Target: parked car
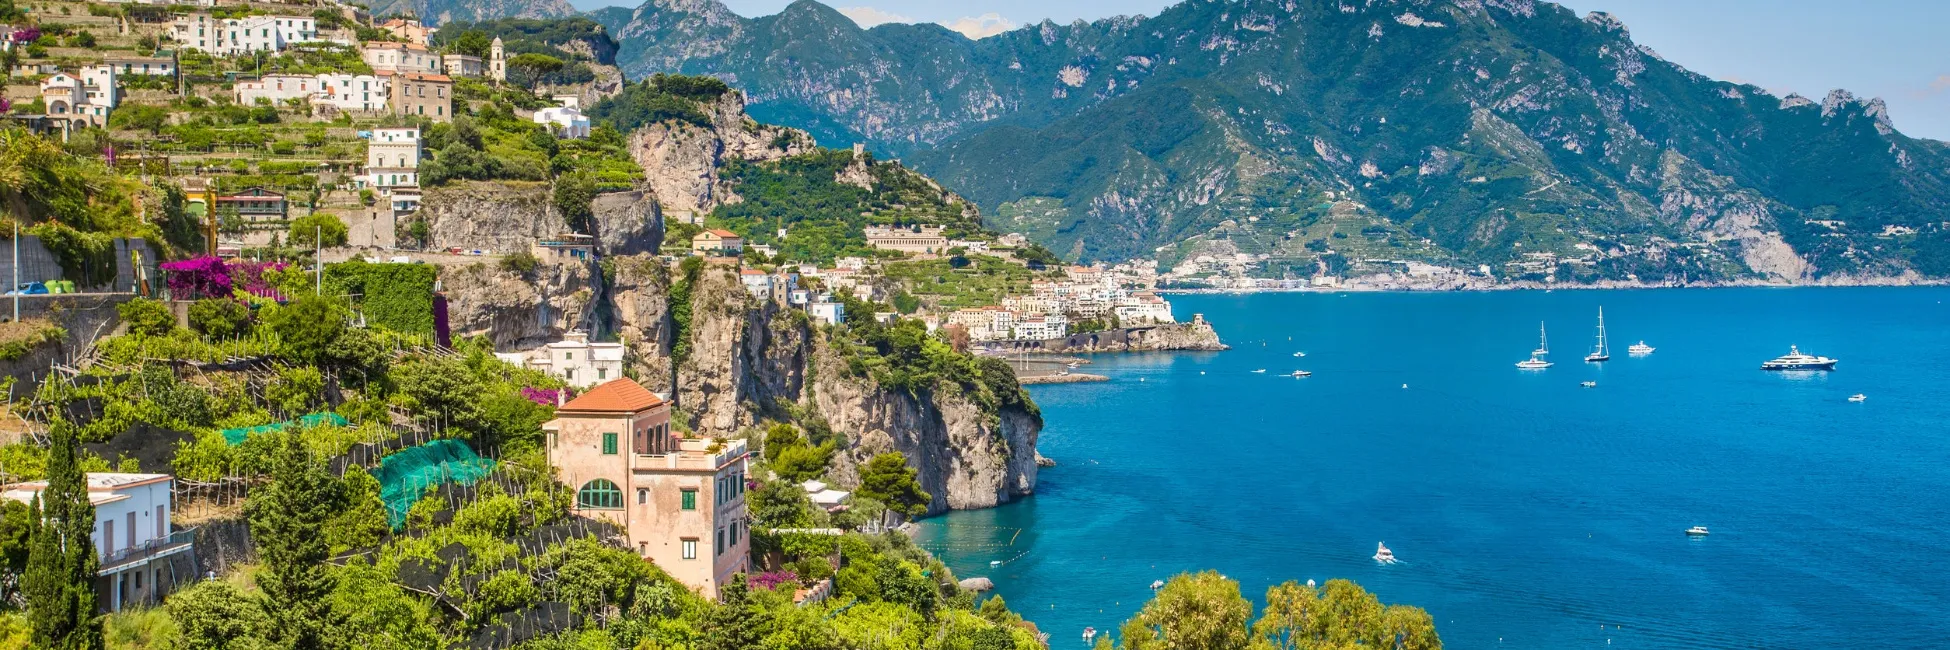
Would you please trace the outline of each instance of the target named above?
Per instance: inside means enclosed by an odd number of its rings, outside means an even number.
[[[5,295],[35,295],[48,294],[49,290],[45,284],[41,282],[28,282],[19,284],[15,289],[6,293]]]

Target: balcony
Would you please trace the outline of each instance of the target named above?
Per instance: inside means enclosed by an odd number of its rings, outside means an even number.
[[[196,529],[191,529],[174,532],[165,537],[151,539],[133,547],[121,549],[101,559],[99,572],[104,574],[145,563],[149,560],[187,550],[192,546]]]
[[[636,455],[634,469],[655,470],[714,471],[745,456],[748,450],[745,440],[727,440],[714,453],[711,449],[715,441],[704,439],[681,439],[679,443],[679,451],[673,453],[652,455]]]

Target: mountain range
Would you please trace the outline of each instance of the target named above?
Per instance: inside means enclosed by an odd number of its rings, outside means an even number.
[[[1075,260],[1250,258],[1272,274],[1352,273],[1414,261],[1489,271],[1509,278],[1660,283],[1752,281],[1845,283],[1950,276],[1950,145],[1899,133],[1882,102],[1836,90],[1818,100],[1707,78],[1638,45],[1615,17],[1529,0],[1187,0],[1156,15],[1034,25],[976,41],[932,24],[885,24],[866,30],[827,5],[801,0],[774,16],[742,18],[716,0],[651,0],[636,8],[593,12],[620,44],[617,62],[635,79],[658,71],[716,75],[748,93],[757,119],[803,128],[831,147],[857,142],[904,160],[979,204],[996,228],[1022,232]]]

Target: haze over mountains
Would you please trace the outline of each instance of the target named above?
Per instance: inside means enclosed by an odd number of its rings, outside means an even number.
[[[1269,271],[1302,275],[1391,260],[1415,260],[1466,268],[1488,265],[1502,275],[1663,282],[1744,280],[1852,282],[1949,273],[1950,154],[1942,142],[1906,137],[1892,125],[1882,102],[1835,91],[1824,97],[1772,96],[1759,87],[1710,80],[1633,43],[1626,27],[1605,13],[1577,15],[1555,4],[1525,0],[1189,0],[1157,16],[1032,26],[975,42],[937,25],[885,24],[866,31],[830,7],[804,0],[771,17],[739,17],[715,0],[652,0],[636,8],[594,11],[621,44],[618,61],[633,78],[661,71],[714,74],[749,92],[756,118],[807,129],[828,146],[859,142],[904,159],[979,203],[998,228],[1023,232],[1076,259],[1182,258],[1203,253],[1263,255]]]

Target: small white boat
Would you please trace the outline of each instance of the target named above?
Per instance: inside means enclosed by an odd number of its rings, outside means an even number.
[[[1001,566],[1004,563],[1000,560],[992,560],[989,564],[992,568]]]
[[[1654,352],[1655,348],[1646,344],[1642,339],[1641,341],[1628,347],[1628,352],[1634,356],[1643,356],[1648,355]]]
[[[1380,564],[1395,564],[1397,560],[1392,551],[1385,546],[1385,542],[1378,544],[1378,548],[1376,553],[1372,558]]]
[[[1164,580],[1155,580],[1149,587],[1154,591],[1162,588],[1166,584]]]
[[[1292,355],[1297,358],[1301,357],[1305,357],[1307,355],[1303,352],[1296,352]]]
[[[1294,370],[1290,376],[1294,378],[1302,378],[1306,377],[1311,376],[1312,373],[1310,371],[1298,370]]]
[[[1585,388],[1593,388],[1597,386],[1597,383],[1594,381],[1583,381],[1580,385]]]
[[[1709,535],[1709,531],[1707,527],[1703,526],[1694,526],[1686,530],[1686,535],[1696,537],[1705,536]]]
[[[1854,402],[1858,403],[1866,401],[1866,395],[1858,393],[1849,397],[1848,400],[1850,402]]]
[[[1263,374],[1267,372],[1266,369],[1258,369],[1251,371],[1254,374]]]
[[[1096,636],[1097,632],[1093,627],[1085,627],[1082,633],[1082,637],[1084,641],[1089,642]]]

